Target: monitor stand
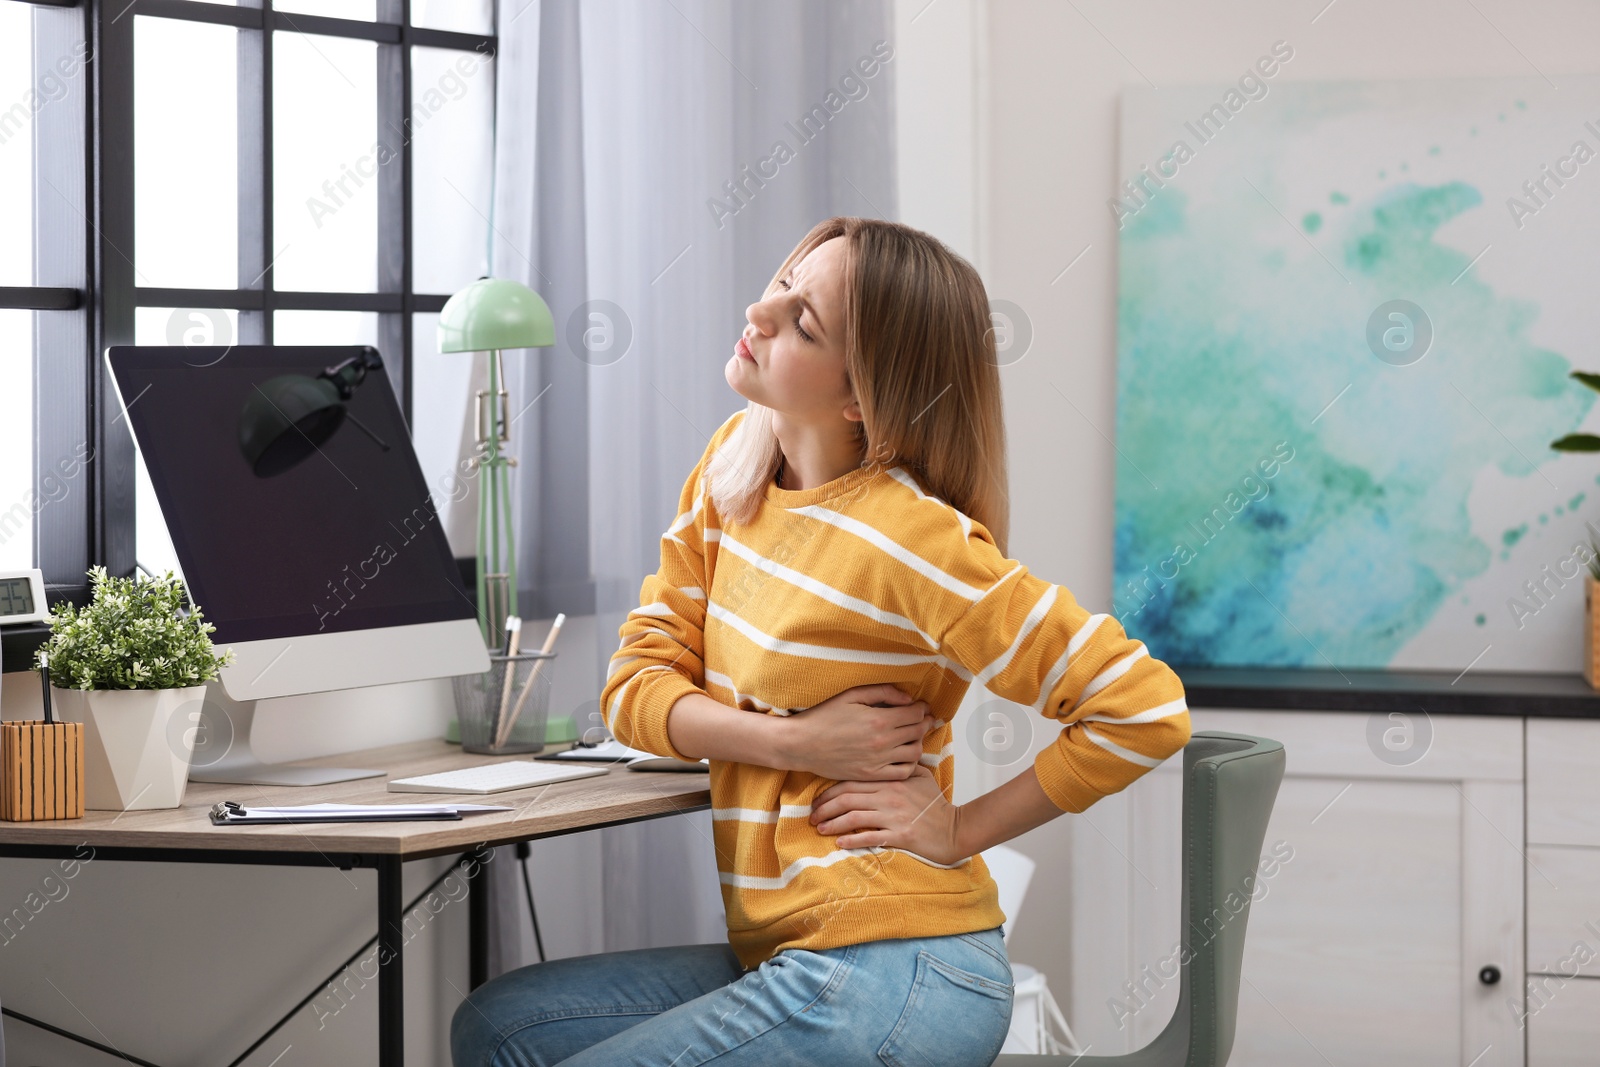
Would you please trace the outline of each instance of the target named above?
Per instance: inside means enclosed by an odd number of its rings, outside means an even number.
[[[289,763],[269,764],[261,761],[253,751],[251,739],[256,700],[237,701],[228,696],[219,681],[208,682],[191,762],[189,781],[208,783],[297,786],[319,785],[383,776],[385,770],[313,766]]]

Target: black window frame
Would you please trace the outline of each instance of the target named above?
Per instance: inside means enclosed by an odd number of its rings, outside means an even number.
[[[377,312],[380,349],[398,386],[405,420],[412,421],[414,315],[440,311],[450,294],[413,292],[412,48],[427,47],[495,56],[498,36],[413,26],[410,0],[378,0],[376,22],[276,11],[269,0],[241,7],[187,0],[0,0],[60,11],[61,18],[36,18],[36,57],[46,53],[44,22],[64,41],[79,33],[90,45],[86,91],[76,95],[80,118],[76,143],[57,120],[53,145],[37,138],[36,170],[81,177],[81,205],[64,204],[35,195],[36,230],[49,210],[51,231],[71,238],[36,244],[36,287],[0,289],[0,307],[75,312],[67,316],[35,316],[35,490],[49,458],[92,446],[81,490],[39,511],[35,521],[35,559],[45,575],[50,602],[86,600],[88,567],[103,564],[111,574],[129,575],[136,569],[134,449],[102,357],[107,347],[134,343],[137,307],[231,309],[239,312],[239,343],[272,344],[276,310]],[[238,28],[239,279],[257,279],[236,290],[143,287],[136,283],[134,199],[134,25],[140,15]],[[273,34],[276,30],[374,41],[378,48],[378,120],[396,159],[378,170],[378,292],[281,292],[273,285]],[[499,27],[500,3],[491,4],[492,26]]]
[[[88,582],[84,576],[101,523],[96,503],[99,496],[96,463],[78,463],[94,440],[88,416],[93,407],[92,339],[95,244],[90,216],[93,193],[95,60],[90,10],[78,0],[3,0],[33,9],[34,82],[38,83],[40,63],[53,67],[71,55],[81,57],[62,97],[36,113],[30,131],[34,146],[33,212],[30,235],[34,274],[33,285],[0,288],[0,309],[33,311],[33,425],[32,482],[36,500],[49,501],[31,516],[35,564],[46,574],[48,599],[82,599]],[[48,178],[47,189],[41,187],[40,174]]]

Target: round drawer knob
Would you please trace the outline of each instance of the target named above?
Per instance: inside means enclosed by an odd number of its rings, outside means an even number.
[[[1501,971],[1497,966],[1491,965],[1485,965],[1478,973],[1479,981],[1486,985],[1493,985],[1499,982],[1501,978]]]

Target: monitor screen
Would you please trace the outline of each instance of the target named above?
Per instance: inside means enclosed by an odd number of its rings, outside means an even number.
[[[144,459],[187,584],[219,643],[283,638],[476,617],[442,528],[441,516],[420,469],[389,377],[371,347],[239,347],[227,348],[112,347],[107,354],[134,436]]]

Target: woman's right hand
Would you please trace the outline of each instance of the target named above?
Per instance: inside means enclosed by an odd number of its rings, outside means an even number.
[[[924,736],[936,723],[925,701],[919,701],[890,683],[854,686],[810,708],[781,719],[784,736],[785,761],[791,769],[803,770],[837,781],[903,780],[911,776],[922,754]]]

